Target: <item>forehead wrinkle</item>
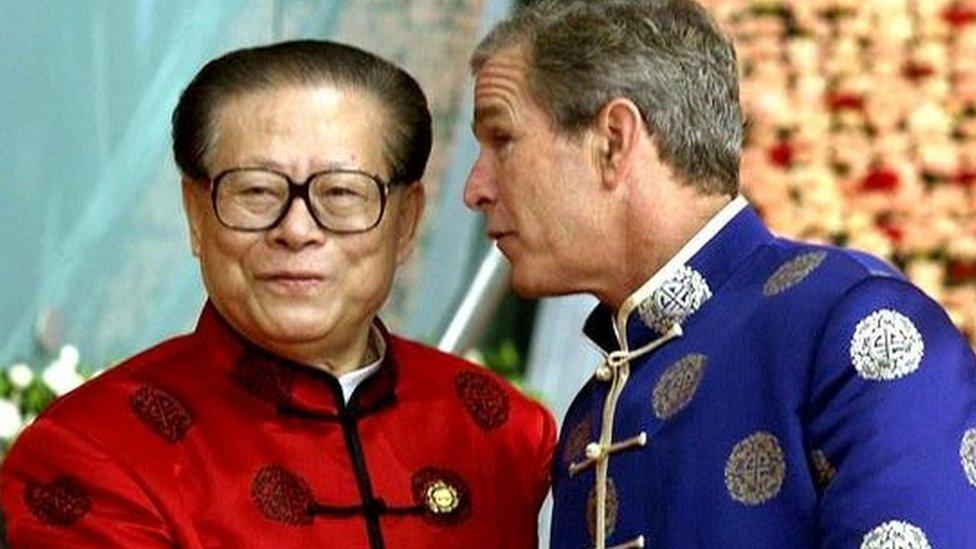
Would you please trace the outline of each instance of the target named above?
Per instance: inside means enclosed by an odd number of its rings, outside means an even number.
[[[486,83],[482,83],[476,88],[475,99],[475,125],[494,118],[509,118],[517,121],[519,117],[519,108],[521,104],[521,91],[517,83],[507,80],[494,80]]]
[[[489,70],[496,67],[507,69],[512,69],[523,70],[528,64],[528,57],[525,52],[523,47],[513,47],[499,51],[489,57],[478,70]]]
[[[511,95],[518,95],[520,91],[520,86],[515,82],[508,80],[493,79],[486,81],[479,81],[476,90],[476,99],[480,96],[488,94],[492,92]]]
[[[496,120],[519,122],[528,93],[526,86],[525,74],[528,66],[520,49],[515,49],[500,53],[489,59],[478,72],[475,84],[475,114],[473,127]]]
[[[510,97],[504,94],[494,93],[490,93],[480,98],[478,102],[483,104],[475,106],[473,126],[476,127],[492,122],[502,122],[509,121],[517,123],[520,119],[519,111],[517,102]]]
[[[487,89],[499,88],[507,90],[513,93],[517,93],[522,86],[523,80],[520,75],[513,75],[498,73],[480,73],[476,81],[476,94],[481,91]]]
[[[518,93],[513,90],[505,88],[492,88],[483,90],[475,97],[475,111],[488,109],[490,107],[501,108],[506,107],[510,109],[518,106],[521,102]]]
[[[497,61],[486,64],[478,73],[479,77],[499,77],[517,80],[522,79],[526,68],[526,64],[521,62],[509,62]]]
[[[516,84],[524,82],[527,65],[518,57],[511,59],[509,55],[493,58],[482,67],[478,72],[476,76],[476,83],[499,81],[499,80]]]

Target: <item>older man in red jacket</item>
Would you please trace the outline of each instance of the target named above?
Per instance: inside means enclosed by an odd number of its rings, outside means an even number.
[[[535,547],[537,513],[548,487],[555,428],[550,414],[490,373],[462,361],[389,334],[375,316],[388,294],[395,270],[412,249],[423,204],[422,176],[431,145],[430,115],[422,91],[406,72],[364,51],[333,43],[304,41],[236,51],[207,64],[184,91],[173,117],[174,152],[181,171],[193,253],[198,257],[209,298],[195,332],[151,348],[56,402],[22,435],[5,460],[1,480],[9,543],[25,547]]]

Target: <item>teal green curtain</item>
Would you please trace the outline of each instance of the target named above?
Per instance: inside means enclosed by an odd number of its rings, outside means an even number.
[[[466,59],[483,19],[484,2],[456,0],[209,0],[0,0],[0,227],[0,365],[23,359],[38,366],[63,343],[78,346],[84,364],[101,368],[168,337],[191,329],[205,297],[196,264],[189,252],[176,171],[169,149],[169,117],[181,89],[204,62],[230,49],[298,37],[332,38],[362,46],[402,64],[418,78],[432,100],[437,143],[428,176],[429,213],[420,251],[399,279],[385,314],[396,328],[416,337],[434,341],[470,274],[470,255],[481,237],[477,217],[460,210],[460,189],[474,145],[455,145],[457,135],[467,135],[468,110],[462,113],[462,96],[469,94]]]

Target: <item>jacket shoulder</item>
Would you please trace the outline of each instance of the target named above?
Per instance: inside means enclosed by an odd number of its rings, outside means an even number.
[[[168,370],[174,365],[184,362],[179,359],[188,349],[189,336],[183,335],[164,341],[137,354],[110,368],[98,376],[87,381],[77,388],[58,398],[38,416],[37,421],[49,423],[62,423],[67,426],[90,433],[96,433],[104,430],[106,415],[117,409],[118,400],[122,398],[127,400],[132,392],[153,378],[155,372]]]
[[[907,282],[907,278],[894,266],[879,258],[864,252],[828,245],[800,242],[777,238],[766,246],[753,265],[753,283],[761,285],[762,295],[784,303],[799,300],[804,303],[804,308],[809,308],[814,301],[822,305],[836,302],[850,289],[872,279],[886,279]]]
[[[883,277],[904,278],[904,276],[896,267],[882,259],[862,251],[831,245],[796,241],[784,238],[777,238],[769,245],[770,251],[770,257],[787,261],[803,256],[814,257],[820,257],[831,260],[823,265],[836,274],[842,273],[853,277],[858,280],[871,277]]]

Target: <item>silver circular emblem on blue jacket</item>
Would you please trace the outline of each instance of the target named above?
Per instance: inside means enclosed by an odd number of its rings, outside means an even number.
[[[688,266],[681,266],[672,277],[665,282],[638,306],[638,312],[644,324],[662,334],[666,332],[674,324],[682,324],[686,319],[697,311],[712,295],[710,288],[702,275]]]
[[[965,475],[968,481],[972,486],[976,487],[976,428],[972,428],[965,432],[960,445],[960,458]]]
[[[857,324],[850,345],[850,356],[854,367],[862,378],[870,380],[895,380],[915,372],[919,368],[924,352],[924,343],[921,335],[909,318],[899,312],[888,309],[881,309],[870,314]]]
[[[863,539],[860,549],[932,549],[924,532],[919,528],[907,522],[897,520],[893,520],[884,523],[870,531]]]

